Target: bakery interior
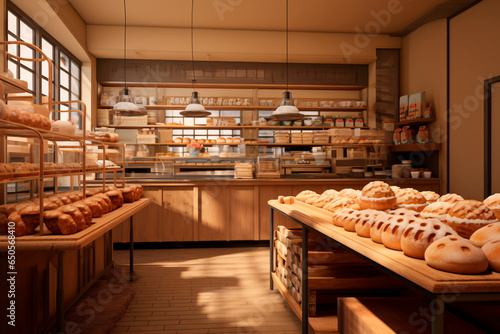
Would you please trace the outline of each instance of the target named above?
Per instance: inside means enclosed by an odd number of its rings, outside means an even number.
[[[500,1],[490,0],[329,0],[0,0],[0,147],[0,236],[2,333],[498,333],[500,299],[500,136],[494,131],[500,123],[500,65],[498,61]]]

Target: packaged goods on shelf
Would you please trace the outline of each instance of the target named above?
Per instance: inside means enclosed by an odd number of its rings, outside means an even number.
[[[316,131],[314,132],[313,133],[313,142],[316,143],[325,143],[325,144],[330,142],[330,136],[327,131]]]
[[[401,96],[399,102],[399,120],[402,121],[407,119],[408,118],[409,100],[409,96],[407,95],[403,95],[405,96]]]
[[[287,132],[280,131],[276,131],[274,135],[275,141],[275,143],[279,143],[283,144],[286,143],[290,143],[290,134]]]
[[[413,119],[422,118],[423,116],[424,111],[426,108],[426,96],[425,91],[414,94],[409,95],[409,104],[408,115],[407,119]]]
[[[234,177],[236,179],[252,179],[253,177],[253,164],[249,163],[236,163],[234,168],[235,172]]]

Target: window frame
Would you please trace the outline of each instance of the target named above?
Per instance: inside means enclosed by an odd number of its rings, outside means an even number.
[[[9,0],[7,4],[5,27],[5,41],[12,37],[16,40],[20,40],[21,34],[20,27],[22,22],[34,30],[34,45],[38,47],[42,50],[42,40],[44,40],[52,45],[52,55],[47,55],[53,62],[53,85],[52,89],[53,95],[52,99],[55,101],[60,101],[61,89],[68,91],[69,102],[73,94],[78,96],[77,100],[81,100],[82,92],[81,75],[82,77],[82,62],[20,9]],[[42,65],[39,61],[34,63],[34,71],[26,68],[21,62],[9,57],[5,59],[6,68],[8,68],[9,61],[16,63],[16,70],[15,77],[19,79],[21,67],[33,73],[33,94],[35,97],[35,103],[41,104],[43,95],[42,91],[42,80],[48,81],[47,77],[42,74]],[[17,17],[17,35],[13,33],[9,30],[9,13]],[[68,74],[68,87],[61,86],[61,70]],[[70,60],[67,66],[68,70],[61,67],[61,52]],[[78,85],[77,90],[79,94],[74,94],[73,85],[72,78],[77,79]],[[52,113],[52,119],[60,119],[64,113]],[[77,67],[77,75],[72,76],[73,64]],[[82,119],[80,114],[76,113],[79,120],[79,127],[82,128]],[[54,105],[54,110],[60,110],[58,105]],[[70,104],[65,104],[66,108],[70,108]],[[81,106],[79,105],[75,109],[81,110]],[[20,46],[16,46],[19,53],[20,51]],[[33,52],[33,56],[36,57],[36,52]],[[68,114],[68,118],[73,117]]]

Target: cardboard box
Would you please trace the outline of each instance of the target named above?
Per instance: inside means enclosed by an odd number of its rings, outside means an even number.
[[[420,93],[412,94],[409,97],[409,106],[408,115],[407,119],[415,119],[422,118],[425,108],[426,108],[425,91]]]
[[[401,121],[406,120],[408,115],[409,101],[409,96],[407,95],[405,95],[400,97],[399,106],[399,120]]]

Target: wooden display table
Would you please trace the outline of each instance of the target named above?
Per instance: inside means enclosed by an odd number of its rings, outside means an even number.
[[[56,302],[56,329],[58,333],[63,331],[64,304],[63,300],[64,292],[64,263],[63,258],[66,251],[81,249],[112,230],[115,227],[130,218],[130,280],[133,281],[133,216],[151,203],[151,199],[143,198],[133,203],[126,203],[120,208],[104,215],[99,218],[92,219],[93,224],[86,229],[77,233],[69,235],[56,235],[49,232],[44,235],[29,235],[15,238],[15,252],[33,254],[39,252],[57,252],[57,279]],[[75,299],[76,300],[92,286],[102,274],[110,268],[111,265],[106,267],[92,280],[82,289]],[[0,236],[0,253],[7,253],[8,241],[7,236]]]
[[[276,211],[290,218],[302,226],[303,259],[307,259],[307,235],[309,230],[314,231],[331,240],[353,253],[373,264],[417,290],[430,300],[430,310],[433,316],[432,327],[432,334],[443,333],[443,320],[445,303],[460,301],[500,300],[500,273],[489,271],[479,275],[464,275],[444,272],[430,267],[423,260],[407,257],[402,252],[389,249],[380,244],[374,243],[368,238],[359,237],[356,233],[346,231],[342,228],[333,225],[331,212],[300,202],[291,205],[281,204],[276,200],[270,200],[270,218],[273,222],[273,212]],[[308,329],[307,302],[307,294],[303,295],[302,306],[303,332],[306,333]],[[303,276],[302,285],[302,291],[308,291],[307,266],[307,260],[302,260],[302,267]],[[271,232],[270,244],[271,248],[271,275],[273,271],[273,245]],[[273,287],[273,282],[271,277],[271,290]],[[272,222],[269,227],[272,231]]]

